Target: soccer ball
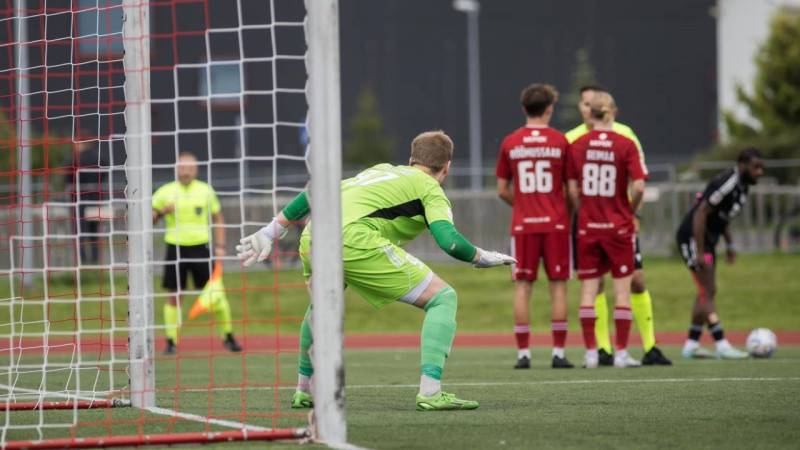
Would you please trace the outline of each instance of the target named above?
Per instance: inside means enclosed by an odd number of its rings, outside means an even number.
[[[771,330],[764,328],[757,328],[752,331],[747,338],[746,343],[746,347],[748,351],[753,357],[766,358],[770,356],[775,350],[777,346],[777,340],[775,335]]]

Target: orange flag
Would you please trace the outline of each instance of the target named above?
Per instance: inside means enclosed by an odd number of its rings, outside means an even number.
[[[201,293],[197,298],[189,314],[189,319],[193,319],[198,316],[207,312],[220,302],[226,302],[225,288],[222,279],[222,261],[216,261],[213,272],[210,278],[204,287]]]

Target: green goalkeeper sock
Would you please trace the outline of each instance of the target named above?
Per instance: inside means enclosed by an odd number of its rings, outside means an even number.
[[[445,361],[449,354],[453,341],[456,328],[457,295],[451,286],[447,286],[435,294],[424,307],[426,314],[423,323],[421,338],[421,352],[422,374],[437,380],[441,380],[441,375]]]
[[[609,334],[608,307],[606,295],[605,292],[598,294],[595,300],[595,309],[597,317],[595,324],[595,335],[597,343],[597,348],[604,350],[609,354],[612,354],[612,349]]]
[[[165,302],[163,309],[163,312],[165,328],[165,333],[167,338],[172,340],[176,345],[178,342],[179,316],[177,307]]]
[[[233,331],[230,305],[227,298],[222,298],[215,303],[214,308],[214,319],[217,323],[220,329],[222,337],[224,338]]]
[[[631,307],[633,315],[640,333],[645,353],[652,349],[655,345],[654,325],[652,317],[653,313],[652,308],[652,300],[649,291],[645,290],[643,293],[631,293]]]
[[[309,353],[309,350],[313,342],[310,325],[312,306],[309,305],[301,326],[299,363],[299,374],[310,377],[313,375],[313,368]]]

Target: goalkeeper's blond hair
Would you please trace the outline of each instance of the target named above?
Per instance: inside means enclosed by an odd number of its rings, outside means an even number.
[[[452,158],[454,144],[451,140],[442,130],[423,132],[415,138],[412,142],[410,165],[419,165],[427,167],[434,173],[440,173]]]

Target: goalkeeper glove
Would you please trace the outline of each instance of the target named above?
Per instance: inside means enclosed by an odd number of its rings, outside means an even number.
[[[485,251],[481,249],[478,249],[481,253],[479,260],[472,265],[476,268],[485,268],[503,265],[509,265],[517,262],[516,258],[494,251]]]
[[[251,266],[256,262],[260,262],[267,258],[271,250],[273,243],[276,238],[280,239],[284,237],[289,230],[274,219],[270,224],[262,228],[255,233],[245,237],[240,240],[240,245],[236,245],[237,255],[243,262],[245,266]]]

